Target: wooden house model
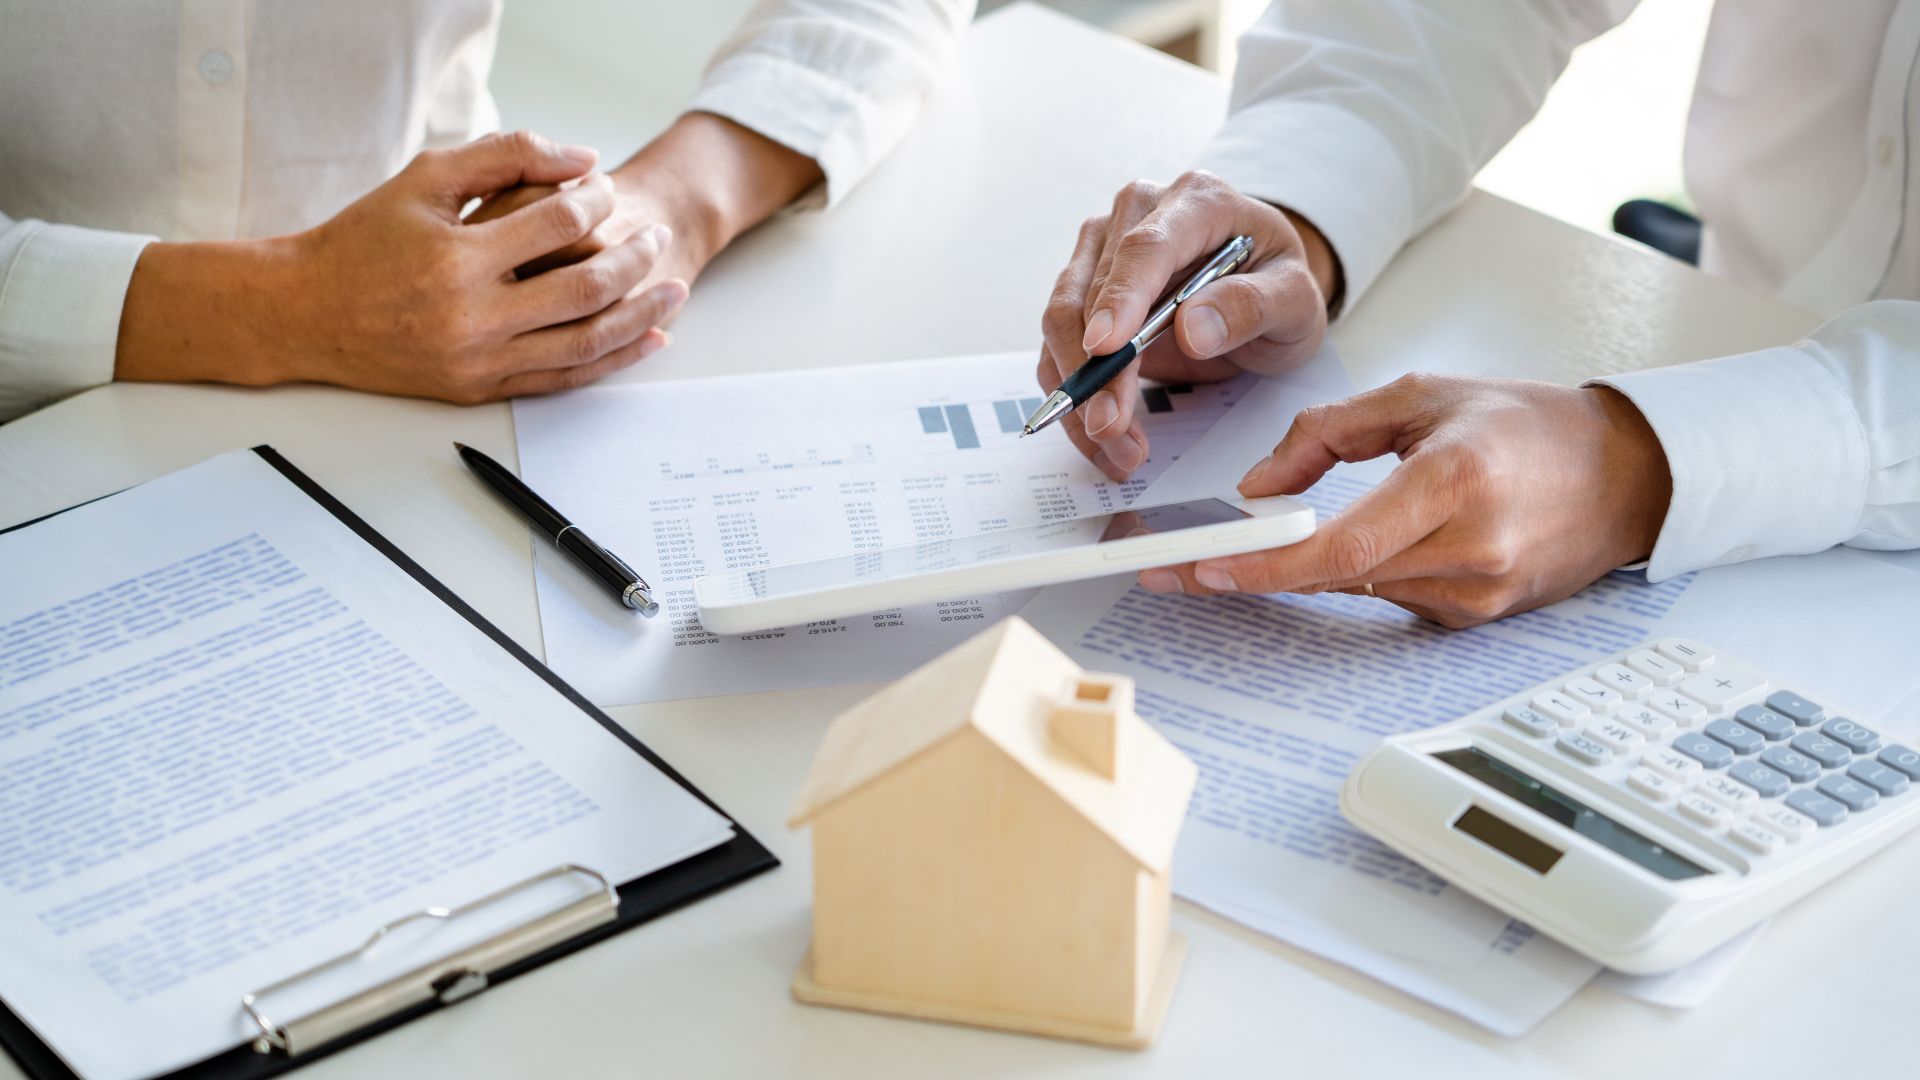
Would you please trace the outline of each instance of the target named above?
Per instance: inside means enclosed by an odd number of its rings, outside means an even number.
[[[1012,617],[929,663],[837,718],[828,730],[789,823],[813,827],[815,937],[792,987],[802,1001],[1139,1047],[1152,1041],[1164,1016],[1185,950],[1185,938],[1169,932],[1169,874],[1174,845],[1197,776],[1194,764],[1135,714],[1131,679],[1085,672],[1025,622]]]

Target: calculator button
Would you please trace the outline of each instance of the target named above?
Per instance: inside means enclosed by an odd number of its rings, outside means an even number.
[[[1845,805],[1812,789],[1800,789],[1786,796],[1785,804],[1787,808],[1808,818],[1823,828],[1838,825],[1846,819],[1847,811]]]
[[[1530,704],[1534,710],[1564,726],[1575,724],[1584,719],[1590,713],[1586,706],[1562,693],[1551,691],[1535,695]]]
[[[1611,759],[1612,752],[1606,745],[1587,735],[1572,730],[1561,734],[1556,745],[1563,752],[1589,765],[1600,765]]]
[[[1797,730],[1794,722],[1785,716],[1759,705],[1748,705],[1738,710],[1734,719],[1758,732],[1769,742],[1785,741]]]
[[[1828,774],[1815,785],[1817,792],[1845,804],[1848,809],[1857,812],[1872,808],[1879,800],[1878,793],[1863,783],[1838,774]]]
[[[1628,700],[1638,700],[1655,688],[1652,680],[1618,663],[1607,663],[1598,668],[1592,677],[1596,682],[1613,690]]]
[[[1853,763],[1847,770],[1847,777],[1873,788],[1880,796],[1891,796],[1901,794],[1909,787],[1909,778],[1899,771],[1874,761],[1861,760]]]
[[[1545,737],[1553,734],[1559,728],[1556,722],[1525,706],[1515,705],[1507,708],[1503,714],[1503,719],[1510,725],[1532,736]]]
[[[1756,731],[1735,721],[1723,718],[1711,721],[1702,730],[1704,734],[1724,744],[1736,754],[1746,756],[1757,753],[1765,746],[1765,739]]]
[[[1648,650],[1639,650],[1627,657],[1626,666],[1645,677],[1658,686],[1671,686],[1685,675],[1685,669],[1675,662]]]
[[[1685,733],[1674,739],[1671,745],[1676,750],[1699,762],[1705,769],[1720,769],[1729,766],[1734,760],[1734,752],[1723,744],[1698,733]]]
[[[1659,738],[1675,728],[1675,721],[1645,705],[1631,705],[1616,714],[1611,718],[1638,731],[1647,738]]]
[[[1765,678],[1734,664],[1723,662],[1706,671],[1689,676],[1680,683],[1679,690],[1714,710],[1723,710],[1742,703],[1758,695],[1767,685]]]
[[[1825,768],[1832,768],[1846,763],[1851,758],[1851,754],[1845,746],[1816,732],[1806,731],[1796,736],[1789,744],[1791,748],[1813,759]]]
[[[1669,638],[1658,643],[1656,647],[1659,654],[1691,671],[1697,672],[1713,664],[1715,660],[1714,652],[1702,645],[1689,639]]]
[[[1882,749],[1877,757],[1879,761],[1906,774],[1912,780],[1920,781],[1920,753],[1901,745],[1891,744]]]
[[[1756,853],[1763,854],[1770,854],[1780,849],[1784,844],[1784,838],[1777,834],[1750,821],[1744,821],[1733,826],[1731,834],[1735,840]]]
[[[1682,782],[1648,767],[1643,766],[1632,769],[1627,778],[1628,786],[1648,799],[1658,802],[1664,802],[1677,796],[1683,789]]]
[[[1695,786],[1694,791],[1737,811],[1742,811],[1759,803],[1759,796],[1753,789],[1729,779],[1727,775],[1715,774],[1706,777]]]
[[[1813,821],[1807,816],[1785,806],[1774,806],[1755,813],[1755,821],[1782,836],[1789,841],[1797,841],[1815,827]]]
[[[1588,723],[1586,733],[1612,748],[1615,752],[1625,754],[1637,751],[1644,742],[1644,737],[1631,727],[1619,723],[1611,719],[1599,719]]]
[[[1643,755],[1641,764],[1683,784],[1689,783],[1703,772],[1703,766],[1698,760],[1677,752],[1669,747],[1655,747]]]
[[[1596,713],[1607,713],[1624,700],[1621,694],[1602,685],[1590,677],[1580,677],[1569,681],[1565,686],[1566,693]]]
[[[1772,710],[1788,717],[1801,727],[1811,726],[1818,723],[1825,718],[1824,708],[1816,704],[1788,691],[1778,691],[1766,698],[1766,705]]]
[[[1704,716],[1706,711],[1702,705],[1690,698],[1671,690],[1663,690],[1651,696],[1649,701],[1656,710],[1670,717],[1682,726],[1691,726],[1698,723]]]
[[[1793,783],[1802,783],[1815,779],[1822,770],[1819,762],[1786,746],[1776,746],[1768,749],[1760,755],[1758,761],[1765,766],[1785,775]]]
[[[1823,724],[1820,729],[1821,733],[1845,746],[1856,754],[1868,753],[1878,748],[1881,742],[1877,733],[1852,720],[1836,717]]]
[[[1696,794],[1689,794],[1679,799],[1678,808],[1680,813],[1692,821],[1711,830],[1724,826],[1733,819],[1733,814],[1727,807]]]
[[[1729,768],[1728,776],[1751,788],[1763,797],[1772,798],[1785,794],[1791,786],[1788,776],[1757,761],[1741,761]]]

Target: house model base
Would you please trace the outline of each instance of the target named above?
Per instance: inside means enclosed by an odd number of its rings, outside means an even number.
[[[1000,1029],[1131,1049],[1144,1049],[1159,1037],[1188,948],[1186,936],[1171,930],[1140,1024],[1130,1029],[1080,1023],[1049,1017],[999,1013],[950,1003],[898,998],[879,994],[823,986],[814,981],[811,948],[803,960],[790,987],[794,998],[800,1002],[979,1027]]]

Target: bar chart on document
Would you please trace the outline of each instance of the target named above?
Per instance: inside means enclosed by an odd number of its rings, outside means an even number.
[[[699,623],[691,582],[706,573],[799,561],[1121,509],[1233,404],[1247,383],[1144,387],[1134,405],[1150,440],[1150,461],[1124,483],[1113,482],[1088,463],[1057,428],[1021,439],[1023,419],[1038,403],[1031,352],[618,386],[514,402],[522,477],[651,580],[664,609],[660,618],[641,623],[611,604],[554,550],[536,545],[536,578],[548,663],[599,703],[610,704],[893,678],[1022,605],[1026,595],[968,598],[733,637],[714,636]]]

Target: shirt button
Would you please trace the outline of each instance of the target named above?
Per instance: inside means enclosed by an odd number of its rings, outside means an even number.
[[[210,84],[221,84],[230,79],[234,71],[234,60],[225,50],[214,49],[206,52],[199,59],[197,69],[203,79]]]
[[[1877,155],[1880,164],[1885,167],[1891,167],[1894,159],[1895,143],[1892,135],[1882,135],[1877,142]]]

